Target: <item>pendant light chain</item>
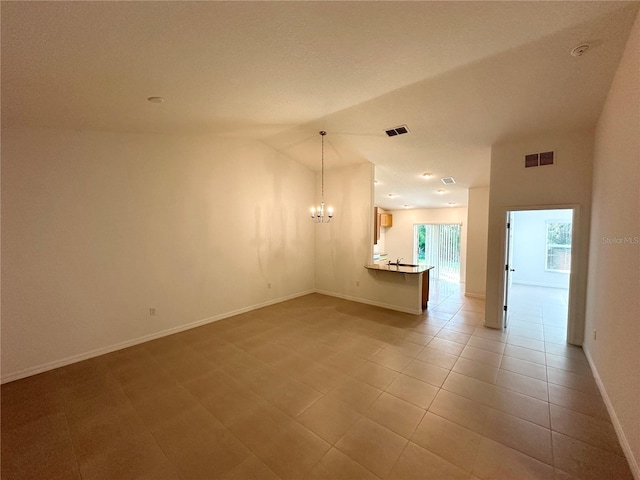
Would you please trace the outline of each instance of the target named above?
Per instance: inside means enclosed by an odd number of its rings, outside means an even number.
[[[321,195],[322,201],[324,204],[324,138],[326,134],[325,130],[320,132],[321,138]]]
[[[324,138],[326,134],[326,131],[321,131],[318,133],[322,136],[321,143],[321,202],[320,206],[316,209],[315,207],[311,208],[311,216],[312,220],[316,223],[328,223],[332,220],[333,216],[333,207],[328,207],[325,213],[324,190]]]

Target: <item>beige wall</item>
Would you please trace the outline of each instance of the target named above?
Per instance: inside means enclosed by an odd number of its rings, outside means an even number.
[[[2,130],[2,382],[15,379],[279,301],[315,291],[413,313],[420,313],[419,277],[368,272],[363,266],[371,261],[373,222],[373,166],[369,163],[325,173],[326,202],[337,210],[335,218],[329,225],[313,225],[308,208],[319,201],[320,176],[258,142],[200,136],[141,135],[25,128]]]
[[[581,344],[583,337],[589,233],[593,152],[593,131],[587,131],[546,133],[503,142],[493,146],[492,152],[489,205],[485,325],[495,328],[501,327],[503,293],[502,285],[504,263],[505,212],[510,209],[543,205],[548,207],[577,205],[573,223],[577,233],[574,239],[575,247],[572,252],[576,267],[573,271],[570,292],[571,304],[569,310],[568,339],[572,343]],[[556,165],[524,169],[524,154],[555,150]]]
[[[584,347],[611,413],[623,447],[631,464],[636,478],[640,478],[640,247],[640,106],[640,15],[636,20],[625,52],[613,82],[596,130],[593,182],[593,197],[586,322],[586,331]],[[597,328],[597,340],[593,340],[593,331]]]
[[[307,214],[313,202],[314,173],[257,142],[205,138],[20,129],[2,131],[2,376],[5,381],[191,325],[312,291],[314,287],[314,227]],[[149,316],[149,308],[156,308],[156,316]]]
[[[315,280],[316,288],[324,291],[349,295],[355,293],[356,282],[363,274],[365,264],[371,263],[372,253],[373,213],[372,200],[373,164],[366,164],[325,171],[325,200],[328,206],[332,206],[335,211],[335,217],[331,223],[315,225],[316,256],[315,261]],[[316,199],[320,200],[320,174],[316,176]]]
[[[420,293],[418,276],[381,272],[373,272],[363,267],[372,262],[373,242],[373,180],[374,168],[372,164],[368,163],[345,168],[325,171],[325,202],[335,208],[335,218],[330,224],[316,225],[315,240],[316,246],[315,281],[316,290],[322,293],[411,313],[420,313]],[[318,174],[317,178],[316,199],[320,197],[319,191],[320,179]]]
[[[469,189],[468,197],[467,234],[466,272],[465,283],[465,294],[469,296],[484,298],[486,294],[487,250],[488,223],[489,211],[489,187]]]

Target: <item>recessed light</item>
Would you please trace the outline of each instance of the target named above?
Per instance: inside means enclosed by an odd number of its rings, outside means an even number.
[[[440,189],[436,191],[438,192],[437,193],[441,195],[445,193],[445,190]]]
[[[413,206],[409,205],[406,204],[402,206],[405,208],[410,208]]]
[[[159,104],[164,102],[164,98],[159,96],[152,96],[147,98],[147,99],[150,103],[154,103]]]
[[[397,195],[393,193],[389,193],[388,196],[388,197],[393,198],[395,198]]]
[[[448,204],[449,206],[453,206],[456,205],[455,202],[449,202]]]
[[[426,172],[421,175],[426,178],[430,178],[434,176],[434,174],[429,172]]]

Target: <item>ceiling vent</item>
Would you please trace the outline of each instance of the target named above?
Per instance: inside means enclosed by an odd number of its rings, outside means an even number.
[[[454,178],[452,177],[446,177],[441,179],[442,183],[446,185],[451,185],[456,183]]]
[[[549,165],[554,165],[554,153],[555,152],[551,151],[533,154],[529,154],[525,155],[525,168],[529,168],[533,167]]]
[[[406,125],[402,125],[400,126],[385,130],[386,134],[390,137],[401,135],[409,133],[408,127]]]

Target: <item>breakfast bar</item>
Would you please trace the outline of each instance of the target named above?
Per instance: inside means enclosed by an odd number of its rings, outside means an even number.
[[[429,297],[429,271],[435,266],[397,263],[375,263],[373,264],[364,265],[366,269],[397,275],[397,274],[410,275],[420,275],[421,295],[421,306],[422,310],[426,310]]]

